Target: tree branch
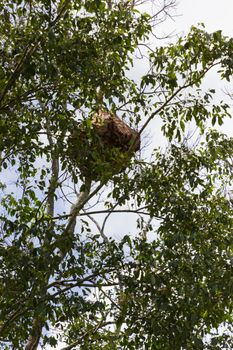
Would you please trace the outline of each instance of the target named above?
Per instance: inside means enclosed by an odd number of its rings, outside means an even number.
[[[90,211],[92,212],[85,211],[82,213],[77,214],[80,216],[85,216],[101,214],[107,213],[105,214],[130,213],[135,214],[150,215],[150,213],[142,210],[147,208],[145,207],[142,208],[136,209],[135,210],[131,209],[119,209],[109,210],[111,209],[102,210]],[[66,215],[60,215],[52,218],[54,219],[52,220],[65,219],[71,216],[71,214],[64,214]],[[162,219],[162,217],[156,217],[156,219]],[[93,221],[93,217],[91,220]]]
[[[82,341],[83,340],[88,336],[95,334],[99,329],[104,327],[113,323],[114,322],[103,322],[103,320],[101,320],[97,325],[96,327],[91,330],[86,332],[76,341],[67,346],[64,347],[60,350],[70,350],[81,343]]]
[[[27,343],[25,347],[25,350],[36,350],[38,346],[40,339],[42,331],[43,324],[39,317],[36,317],[33,322],[33,325],[31,334],[28,339]]]
[[[47,214],[51,217],[55,216],[54,215],[54,208],[55,192],[57,187],[57,183],[59,174],[59,160],[56,156],[54,158],[52,154],[52,165],[51,167],[52,171],[49,188],[48,187],[47,204]],[[50,124],[50,122],[47,118],[47,126],[46,124],[47,130],[47,136],[51,149],[51,153],[53,153],[54,148],[54,144],[53,139],[51,135]]]

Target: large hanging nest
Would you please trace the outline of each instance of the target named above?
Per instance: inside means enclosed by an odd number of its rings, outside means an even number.
[[[105,111],[100,111],[81,123],[76,125],[75,129],[69,138],[68,143],[68,147],[69,155],[80,170],[82,175],[97,180],[101,178],[108,178],[112,175],[119,173],[129,165],[130,159],[134,153],[140,149],[140,134],[129,126],[117,116]]]

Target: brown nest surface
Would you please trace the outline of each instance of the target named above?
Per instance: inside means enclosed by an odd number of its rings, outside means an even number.
[[[73,161],[80,170],[82,175],[90,177],[97,180],[101,178],[110,176],[118,173],[125,169],[129,165],[130,159],[136,151],[140,150],[140,134],[129,126],[117,116],[105,111],[100,111],[77,126],[69,138],[68,142],[69,144],[69,153]]]

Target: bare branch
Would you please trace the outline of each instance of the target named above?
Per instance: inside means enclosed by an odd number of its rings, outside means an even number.
[[[143,208],[133,209],[120,209],[108,210],[110,209],[103,210],[99,210],[88,212],[86,211],[82,213],[79,213],[79,216],[86,216],[91,215],[104,214],[104,213],[108,214],[127,213],[146,215],[151,215],[147,212],[142,210],[147,208],[145,207],[141,207]],[[60,215],[53,218],[53,220],[64,219],[65,219],[71,216],[71,214],[67,214],[63,215]],[[157,217],[157,219],[162,219],[159,217]],[[103,229],[103,228],[104,227],[100,228]]]
[[[89,219],[95,224],[100,234],[103,239],[104,242],[108,243],[108,237],[104,234],[104,230],[103,227],[101,228],[98,222],[88,213],[84,210],[84,214],[86,214]]]

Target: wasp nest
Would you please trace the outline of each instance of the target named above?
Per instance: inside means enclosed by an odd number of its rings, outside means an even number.
[[[83,176],[98,180],[118,173],[125,169],[129,165],[130,159],[134,153],[140,149],[140,134],[129,126],[117,116],[105,111],[100,111],[97,115],[97,113],[90,118],[79,124],[69,138],[69,152],[70,156],[80,170]]]

